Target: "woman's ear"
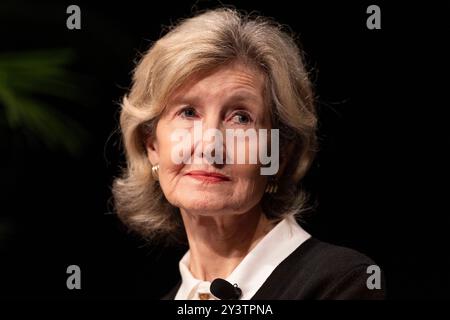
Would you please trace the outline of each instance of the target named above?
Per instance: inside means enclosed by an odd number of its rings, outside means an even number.
[[[152,137],[148,137],[146,141],[146,147],[147,155],[148,159],[152,165],[154,165],[158,164],[160,160],[159,153],[159,147],[156,138]]]

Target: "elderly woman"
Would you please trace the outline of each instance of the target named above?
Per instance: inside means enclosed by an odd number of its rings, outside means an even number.
[[[312,87],[299,50],[294,41],[279,25],[267,19],[248,16],[231,9],[217,9],[205,12],[181,22],[155,43],[143,57],[135,70],[132,88],[123,101],[120,119],[128,165],[122,177],[115,181],[113,189],[117,213],[129,227],[150,239],[187,241],[189,249],[179,263],[181,281],[164,299],[374,299],[383,297],[383,287],[370,285],[368,267],[375,263],[358,252],[319,241],[302,229],[295,218],[302,210],[306,198],[297,185],[309,168],[316,151],[316,117]],[[270,163],[262,155],[270,154]]]

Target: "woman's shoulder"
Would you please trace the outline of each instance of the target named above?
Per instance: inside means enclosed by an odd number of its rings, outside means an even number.
[[[321,241],[312,237],[303,243],[277,267],[255,295],[253,299],[380,299],[384,298],[384,280],[380,279],[381,289],[372,289],[367,285],[368,279],[371,275],[368,271],[370,266],[376,265],[374,261],[365,255],[355,250]]]
[[[291,255],[292,263],[296,260],[302,260],[302,264],[305,266],[311,265],[313,267],[320,267],[321,270],[325,271],[329,269],[332,272],[344,272],[359,266],[365,266],[374,265],[375,263],[372,259],[356,250],[349,248],[328,243],[317,239],[313,237],[311,237],[296,249]]]

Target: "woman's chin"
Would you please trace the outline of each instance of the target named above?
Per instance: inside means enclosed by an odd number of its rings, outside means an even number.
[[[211,196],[200,196],[198,197],[194,195],[188,199],[185,199],[185,201],[181,201],[181,207],[188,211],[193,212],[197,212],[203,215],[213,215],[219,212],[224,212],[229,207],[229,203],[224,202],[223,198],[218,195],[217,197]]]
[[[202,201],[197,202],[193,203],[188,207],[193,211],[203,212],[205,214],[209,213],[213,214],[224,210],[227,207],[222,203],[216,203],[212,202],[206,203]]]

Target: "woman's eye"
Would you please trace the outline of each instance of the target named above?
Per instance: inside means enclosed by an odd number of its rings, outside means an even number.
[[[233,116],[233,121],[239,124],[246,124],[250,123],[251,119],[250,116],[245,113],[241,112],[242,113],[238,113]]]
[[[187,108],[184,108],[179,112],[183,117],[187,118],[191,118],[196,116],[196,110],[192,107],[185,107]]]

